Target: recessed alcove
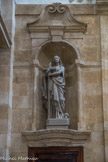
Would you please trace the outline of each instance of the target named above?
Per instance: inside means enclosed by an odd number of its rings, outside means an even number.
[[[79,59],[80,59],[78,50],[72,45],[65,41],[58,41],[52,42],[54,41],[49,41],[45,43],[34,52],[33,57],[34,60],[38,60],[41,66],[45,68],[46,67],[48,67],[49,62],[51,62],[53,61],[53,57],[57,55],[58,57],[59,55],[65,68],[66,73],[65,74],[66,86],[65,90],[66,108],[66,112],[70,113],[69,114],[70,120],[70,129],[77,129],[78,123],[78,86],[77,67],[74,60]],[[43,129],[45,128],[46,120],[46,111],[43,107],[42,103],[42,93],[43,81],[43,77],[45,74],[40,70],[39,69],[38,74],[36,81],[37,92],[38,94],[37,102],[36,102],[38,106],[37,107],[37,113],[36,113],[38,121],[36,123],[38,131],[39,129]]]
[[[66,41],[54,42],[51,41],[51,42],[44,43],[44,44],[41,48],[40,54],[38,55],[38,59],[42,65],[43,66],[49,65],[48,64],[48,62],[53,60],[53,58],[55,55],[60,56],[61,60],[62,60],[63,64],[65,67],[65,68],[69,69],[67,68],[72,65],[75,61],[75,59],[78,59],[78,55],[76,50],[75,47],[74,47],[67,42]]]
[[[83,112],[82,97],[82,84],[81,86],[82,80],[81,76],[82,71],[81,66],[85,68],[85,64],[81,62],[80,53],[76,43],[77,49],[72,43],[74,39],[81,41],[87,29],[87,24],[83,22],[78,21],[72,14],[68,6],[56,3],[46,6],[43,9],[39,17],[33,22],[26,24],[31,38],[32,51],[33,53],[31,59],[32,68],[33,76],[33,94],[32,127],[30,131],[22,132],[23,137],[26,144],[29,148],[33,147],[34,149],[40,147],[56,147],[80,147],[84,148],[87,140],[91,140],[89,139],[91,132],[86,130],[85,123],[82,117]],[[66,128],[58,127],[47,127],[46,120],[48,114],[43,106],[42,92],[43,90],[43,80],[46,72],[43,72],[41,67],[47,68],[49,63],[53,61],[53,56],[60,56],[60,57],[65,68],[65,74],[66,86],[65,90],[66,108],[66,112],[69,113],[70,125],[70,129]],[[70,40],[70,43],[66,40]],[[39,62],[40,68],[38,65]],[[68,39],[65,38],[68,37]]]

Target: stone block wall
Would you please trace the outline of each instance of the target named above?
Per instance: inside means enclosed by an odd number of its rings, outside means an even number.
[[[11,48],[6,48],[8,49],[2,48],[0,48],[0,157],[1,157],[0,161],[3,161],[3,155],[5,159],[6,156],[8,158],[4,160],[7,161],[8,161],[10,151],[11,141],[11,130],[12,112],[12,88],[13,70],[13,62],[14,44],[14,31],[15,27],[14,25],[15,9],[15,5],[13,0],[6,0],[8,1],[1,0],[1,9],[0,13],[2,16],[8,32],[10,36],[12,43],[12,44]]]
[[[67,101],[69,104],[69,109],[67,108],[70,115],[71,124],[70,129],[86,130],[91,130],[91,136],[85,144],[84,149],[84,162],[108,162],[108,139],[108,125],[107,95],[108,97],[107,90],[108,85],[107,82],[108,78],[107,65],[108,61],[107,50],[107,42],[108,10],[108,6],[92,5],[68,5],[76,18],[80,21],[87,23],[87,31],[83,34],[74,38],[69,35],[65,35],[65,40],[76,47],[79,51],[81,64],[80,65],[76,64],[71,74],[67,74],[66,78],[66,82],[68,86],[66,88],[68,98]],[[6,0],[1,3],[7,7],[9,2],[10,5],[9,10],[13,8],[12,12],[6,12],[6,7],[3,11],[3,15],[5,19],[6,16],[5,22],[6,24],[13,42],[12,48],[8,49],[0,49],[0,156],[9,156],[18,158],[14,161],[23,161],[17,157],[28,155],[28,148],[22,136],[22,132],[27,131],[33,131],[33,102],[34,96],[33,92],[34,90],[33,81],[34,77],[32,60],[34,51],[44,43],[49,38],[39,39],[31,39],[31,36],[27,28],[27,23],[33,22],[40,15],[42,8],[46,5],[16,5],[16,10],[14,14],[15,7],[13,1],[9,0],[6,4]],[[37,108],[37,113],[35,119],[37,129],[44,129],[45,127],[46,113],[41,104],[41,100],[38,100],[41,106]],[[41,88],[36,93],[37,97],[41,98]],[[46,61],[43,58],[43,65]],[[15,37],[14,34],[14,28],[15,30]],[[15,19],[13,18],[15,13]],[[80,89],[77,91],[78,87]]]
[[[80,76],[81,74],[80,82],[81,86],[80,93],[82,99],[79,104],[81,108],[80,117],[78,125],[78,129],[91,130],[91,137],[88,141],[85,146],[85,151],[84,156],[86,162],[94,161],[97,162],[104,162],[104,154],[103,121],[102,98],[102,93],[101,70],[101,50],[100,23],[100,19],[99,15],[96,15],[94,11],[96,6],[89,6],[86,5],[82,6],[69,6],[74,13],[76,18],[81,21],[87,23],[87,32],[80,38],[69,39],[68,36],[64,39],[72,44],[79,49],[80,53],[80,59],[84,62],[85,66],[80,69],[81,71]],[[32,92],[33,88],[33,84],[32,67],[30,67],[30,63],[33,51],[43,43],[47,39],[35,40],[35,39],[31,41],[30,35],[27,29],[27,23],[33,22],[40,13],[43,6],[20,6],[20,5],[16,7],[16,27],[15,38],[14,69],[13,90],[14,88],[13,97],[13,106],[12,135],[13,139],[17,142],[15,146],[13,141],[12,146],[11,154],[17,155],[22,155],[21,151],[23,146],[25,149],[25,155],[27,150],[26,145],[22,146],[21,132],[24,131],[32,130],[32,104],[33,94]],[[39,110],[37,115],[36,120],[38,127],[40,122],[40,129],[42,129],[42,122],[39,118],[41,111]],[[72,108],[69,114],[75,113],[73,106],[74,100],[73,96],[73,104],[70,103]],[[19,143],[18,148],[15,147]],[[67,77],[67,83],[69,80]],[[75,128],[72,125],[71,128]],[[76,75],[76,72],[73,74]],[[45,117],[43,114],[43,118]],[[75,90],[72,91],[75,92]]]

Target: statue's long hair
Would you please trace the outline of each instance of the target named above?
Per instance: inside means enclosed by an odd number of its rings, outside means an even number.
[[[59,65],[62,66],[63,66],[63,64],[61,59],[58,55],[57,57],[59,58]],[[56,65],[55,64],[54,60],[53,62],[52,60],[52,66]],[[54,57],[55,57],[55,56],[54,55]]]

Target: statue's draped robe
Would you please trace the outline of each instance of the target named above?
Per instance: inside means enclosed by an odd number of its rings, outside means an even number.
[[[64,78],[65,71],[64,67],[61,65],[54,68],[56,69],[50,72],[51,73],[59,72],[61,73],[55,76],[53,76],[48,79],[48,75],[47,74],[44,80],[44,91],[43,95],[44,99],[46,99],[47,102],[49,102],[48,99],[48,90],[50,94],[50,118],[62,118],[65,112],[65,99],[64,95],[65,91],[64,92],[65,84],[65,76]],[[57,115],[58,113],[58,117]],[[47,105],[46,106],[47,108]]]

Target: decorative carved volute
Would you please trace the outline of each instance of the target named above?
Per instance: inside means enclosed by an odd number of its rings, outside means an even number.
[[[70,11],[69,7],[65,5],[63,5],[59,3],[53,3],[53,4],[46,6],[42,11],[39,17],[37,18],[35,22],[27,24],[28,28],[28,29],[30,32],[31,33],[49,33],[53,41],[54,40],[58,40],[63,39],[64,32],[65,33],[70,33],[68,32],[75,33],[82,33],[86,32],[87,24],[79,21],[75,18],[74,17]]]

